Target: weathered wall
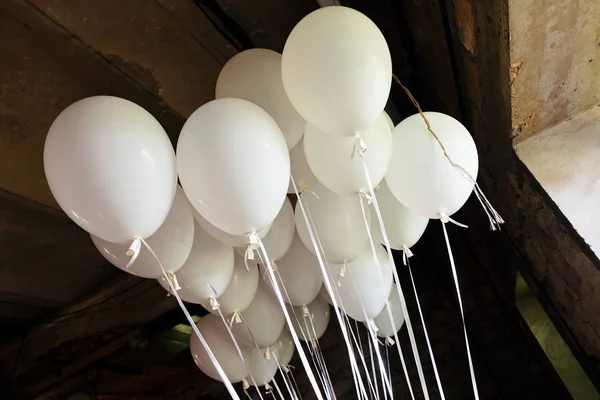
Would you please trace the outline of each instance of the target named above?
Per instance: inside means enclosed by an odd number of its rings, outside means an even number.
[[[510,75],[512,82],[512,134],[515,141],[520,141],[600,103],[600,3],[596,0],[514,0],[509,2],[510,32]]]

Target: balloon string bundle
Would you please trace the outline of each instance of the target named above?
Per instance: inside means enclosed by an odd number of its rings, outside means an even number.
[[[457,295],[461,315],[466,347],[471,380],[474,394],[476,400],[479,400],[479,395],[473,364],[471,352],[467,332],[464,312],[458,278],[455,263],[448,236],[446,226],[447,222],[442,221],[442,226],[447,249],[449,259],[451,266],[453,278]]]
[[[425,400],[429,400],[429,395],[417,346],[415,337],[402,288],[400,282],[395,263],[391,250],[391,248],[377,199],[366,162],[364,158],[364,152],[359,152],[361,162],[364,175],[368,186],[369,192],[378,221],[380,225],[382,235],[390,264],[391,265],[402,311],[404,315],[412,351]],[[397,348],[401,351],[397,334],[395,336]]]
[[[331,298],[334,311],[336,314],[348,352],[350,362],[353,373],[359,374],[358,366],[356,360],[344,321],[340,313],[338,304],[333,287],[328,277],[328,267],[323,259],[322,253],[319,249],[315,235],[306,210],[294,179],[293,175],[290,176],[290,181],[294,190],[304,221],[307,227],[310,238],[316,254],[323,278],[325,286],[328,292],[332,294]],[[366,395],[366,391],[362,380],[356,379],[359,387],[358,390]]]
[[[204,349],[207,353],[216,370],[226,387],[232,399],[236,400],[240,400],[238,395],[220,364],[197,327],[192,317],[189,313],[178,293],[174,285],[161,262],[153,250],[142,237],[134,239],[130,248],[136,251],[130,255],[132,258],[137,256],[141,250],[141,242],[143,244],[156,260],[162,272],[164,278],[167,282],[173,295],[177,299],[178,304],[192,328],[194,332],[200,341]]]
[[[217,311],[227,331],[242,362],[246,368],[248,372],[248,376],[249,376],[253,385],[258,388],[258,386],[251,369],[248,364],[238,343],[231,329],[231,328],[217,303],[215,308],[212,309]],[[261,400],[264,400],[259,390],[257,388],[257,391]],[[255,341],[256,346],[258,346]]]
[[[409,256],[405,254],[410,250],[407,248],[403,251],[404,263],[408,267],[410,278],[412,285],[417,307],[422,325],[425,338],[429,353],[432,363],[433,369],[441,399],[441,400],[445,400],[445,396],[439,375],[437,365],[431,344],[423,315],[412,271],[410,264]]]
[[[346,332],[350,332],[366,374],[367,380],[369,380],[369,376],[361,346],[357,344],[356,336],[353,330],[347,313],[339,295],[337,286],[331,284],[329,280],[329,275],[322,276],[327,289],[329,287],[333,288],[332,295],[337,300],[333,301],[334,309],[342,330],[347,329]],[[362,376],[353,350],[352,343],[347,340],[346,344],[351,362],[353,376],[358,398],[367,398],[367,394]],[[313,245],[318,255],[325,254],[323,247],[318,234],[313,228],[315,225],[309,208],[304,209],[303,205],[300,204],[301,210],[306,223],[310,234],[314,234],[314,238]],[[345,261],[340,268],[340,272],[338,278],[344,276],[348,264]],[[324,261],[330,274],[331,272],[329,266],[326,260]],[[341,325],[340,318],[343,320],[344,326]],[[368,382],[370,388],[372,389],[372,384]],[[342,283],[338,280],[338,286]],[[302,200],[298,198],[299,204]],[[339,304],[339,309],[336,305]],[[360,342],[360,335],[358,337]],[[354,358],[354,365],[352,362]]]
[[[418,102],[407,87],[402,84],[398,77],[394,74],[392,74],[393,80],[402,88],[418,111],[419,115],[421,116],[428,130],[440,146],[445,157],[449,162],[451,166],[455,168],[462,176],[474,185],[473,191],[485,212],[490,222],[490,229],[493,231],[500,229],[500,225],[505,222],[486,197],[476,181],[463,167],[453,161],[439,137],[432,128],[429,121],[422,110]]]
[[[265,263],[264,266],[266,270],[278,301],[283,312],[286,321],[305,370],[318,400],[323,400],[322,394],[310,365],[296,333],[291,319],[288,312],[275,276],[274,274],[272,265],[267,252],[262,241],[256,232],[252,232],[249,236],[249,238],[251,245],[257,246]]]
[[[288,380],[281,365],[277,356],[276,351],[273,355],[279,371],[281,375],[287,390],[290,396],[290,399],[293,400],[297,398],[296,394],[293,389],[288,382]]]
[[[304,341],[311,344],[308,348],[309,353],[314,366],[317,371],[318,376],[321,383],[326,392],[327,399],[329,400],[333,399],[330,394],[333,390],[331,382],[328,378],[328,372],[326,368],[325,363],[321,361],[315,349],[312,345],[313,344],[313,339],[310,335],[310,331],[306,327],[306,316],[303,315],[305,326],[305,330],[300,329]],[[277,278],[281,286],[281,289],[287,300],[288,304],[292,304],[292,302],[286,288],[283,280],[278,270],[274,267],[273,268]],[[298,327],[302,325],[293,307],[290,308]],[[264,266],[264,261],[259,253],[259,256]],[[318,343],[315,332],[314,341]],[[314,325],[313,327],[313,333],[314,331]],[[273,266],[276,264],[272,263]]]

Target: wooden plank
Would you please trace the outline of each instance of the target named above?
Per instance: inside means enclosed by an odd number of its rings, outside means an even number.
[[[600,388],[600,337],[597,332],[600,325],[600,297],[593,282],[600,280],[598,268],[600,264],[595,256],[528,171],[517,158],[512,147],[508,7],[508,1],[487,1],[479,2],[468,0],[453,1],[447,0],[446,4],[457,57],[457,64],[461,77],[461,89],[466,103],[465,123],[473,134],[480,152],[480,184],[492,202],[507,221],[503,228],[507,235],[490,237],[480,234],[486,230],[482,211],[476,209],[465,216],[471,228],[471,240],[482,264],[494,275],[507,282],[517,266],[533,288],[557,327],[596,386]],[[505,264],[506,257],[497,257],[506,246],[499,243],[504,239],[520,258],[520,262]]]
[[[123,73],[107,60],[31,6],[27,1],[7,0],[0,3],[0,36],[7,39],[0,43],[0,95],[3,101],[0,110],[0,188],[32,200],[58,208],[50,193],[44,176],[42,159],[43,145],[48,128],[54,119],[65,107],[82,98],[95,95],[113,95],[128,99],[144,107],[158,119],[173,139],[177,137],[184,120],[152,93]]]

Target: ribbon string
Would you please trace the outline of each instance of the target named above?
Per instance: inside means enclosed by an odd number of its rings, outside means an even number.
[[[405,297],[402,290],[394,259],[391,251],[391,247],[389,241],[377,199],[371,179],[368,167],[363,153],[359,152],[361,162],[363,171],[373,203],[374,208],[380,227],[385,246],[392,269],[401,306],[402,311],[404,315],[408,333],[419,378],[425,400],[429,400],[429,395],[426,383],[413,329],[409,313],[406,304]],[[395,333],[396,343],[399,349],[399,341]],[[413,395],[411,390],[411,395]]]
[[[351,367],[358,375],[360,374],[354,353],[349,339],[347,330],[339,310],[335,293],[333,289],[334,285],[332,285],[329,279],[329,275],[327,269],[329,269],[328,265],[323,259],[322,246],[317,243],[317,239],[313,227],[309,221],[309,218],[296,184],[293,175],[291,175],[290,180],[294,189],[298,202],[304,221],[307,226],[309,235],[315,251],[319,264],[326,289],[330,293],[335,312],[339,323],[346,346],[347,346]],[[361,392],[366,398],[366,391],[362,380],[357,379],[358,386],[357,391]]]
[[[454,259],[449,240],[446,227],[446,222],[442,222],[442,226],[447,249],[451,267],[461,315],[466,346],[469,367],[471,380],[474,394],[475,400],[479,400],[479,396],[477,384],[475,376],[469,341],[466,328],[464,311],[462,302],[462,298],[455,264]]]
[[[140,240],[156,260],[161,269],[163,276],[167,282],[173,295],[177,299],[178,304],[192,328],[195,334],[196,334],[214,366],[219,376],[225,385],[232,399],[236,400],[240,400],[238,395],[217,359],[197,327],[192,317],[189,313],[182,300],[178,294],[176,289],[170,279],[162,263],[153,250],[146,242],[143,238],[138,238],[133,241]],[[137,252],[141,251],[141,246],[137,246]],[[137,255],[132,254],[132,257]]]

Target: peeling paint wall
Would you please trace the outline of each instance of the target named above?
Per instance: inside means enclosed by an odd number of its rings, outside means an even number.
[[[512,0],[509,4],[510,34],[510,45],[512,93],[512,135],[515,143],[580,113],[600,103],[600,2],[596,0]]]

